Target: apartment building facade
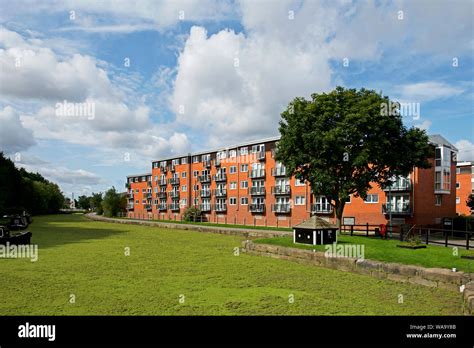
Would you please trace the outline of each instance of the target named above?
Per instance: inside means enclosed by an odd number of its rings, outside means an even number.
[[[470,215],[474,213],[467,205],[466,202],[469,196],[474,193],[474,162],[469,162],[458,162],[456,170],[456,212],[460,215]]]
[[[333,222],[335,218],[334,210],[325,197],[313,195],[308,184],[288,175],[284,166],[275,160],[275,148],[279,137],[275,137],[212,151],[196,153],[153,161],[151,174],[127,177],[128,194],[134,193],[133,204],[129,206],[127,215],[132,218],[171,220],[180,220],[186,208],[190,206],[199,207],[205,219],[210,222],[249,225],[290,227],[307,219],[314,214]],[[428,169],[415,168],[407,178],[400,178],[390,189],[382,190],[375,184],[364,201],[359,197],[350,197],[344,212],[344,223],[349,224],[376,224],[387,223],[391,217],[394,224],[404,223],[431,224],[440,223],[442,217],[451,217],[455,215],[455,174],[456,170],[455,155],[457,151],[443,136],[430,136],[430,141],[433,146],[432,168]]]

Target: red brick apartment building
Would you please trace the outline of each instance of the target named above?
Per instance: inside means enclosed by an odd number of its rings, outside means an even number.
[[[466,201],[470,194],[474,194],[474,162],[458,162],[456,170],[456,212],[460,215],[470,215],[474,212],[466,205]]]
[[[127,176],[127,185],[129,197],[128,216],[132,218],[174,220],[180,220],[186,208],[190,206],[198,206],[208,221],[220,223],[277,226],[285,227],[295,225],[315,214],[328,220],[335,221],[334,211],[325,197],[313,195],[308,184],[287,176],[285,167],[275,160],[275,146],[280,137],[276,137],[233,146],[228,148],[196,153],[153,161],[151,173]],[[390,189],[382,190],[376,185],[370,190],[366,200],[352,196],[344,209],[344,222],[354,224],[373,224],[388,223],[391,211],[393,224],[409,223],[414,224],[439,224],[442,217],[452,217],[456,215],[456,168],[455,155],[458,150],[440,135],[434,135],[429,137],[433,148],[432,169],[423,169],[415,168],[408,177],[400,178]]]

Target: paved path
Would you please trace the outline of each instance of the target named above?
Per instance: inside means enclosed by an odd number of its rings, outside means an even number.
[[[239,228],[223,226],[214,226],[190,224],[169,222],[165,222],[149,220],[130,219],[120,218],[110,218],[98,215],[94,213],[90,213],[85,215],[88,218],[94,220],[116,223],[141,225],[184,230],[196,230],[194,231],[230,235],[236,235],[251,238],[263,238],[287,236],[291,236],[293,232],[287,231],[271,230]]]

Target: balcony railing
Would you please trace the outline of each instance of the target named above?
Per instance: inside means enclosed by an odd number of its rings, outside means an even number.
[[[211,160],[209,159],[205,160],[203,162],[204,167],[210,167],[211,165]]]
[[[152,187],[152,181],[147,181],[147,185],[148,187]]]
[[[175,177],[168,179],[168,182],[172,185],[179,185],[180,183],[180,179],[178,177]]]
[[[217,197],[225,197],[227,194],[226,189],[224,188],[219,189],[219,188],[214,190],[214,195]]]
[[[272,193],[275,195],[288,195],[291,193],[291,189],[290,185],[280,185],[272,187]]]
[[[162,186],[166,186],[167,184],[167,183],[166,179],[160,179],[159,181],[159,185]]]
[[[129,210],[133,210],[134,208],[134,204],[133,203],[129,203],[128,205],[127,203],[127,209]]]
[[[398,181],[394,183],[390,186],[386,188],[384,188],[384,191],[407,191],[411,190],[411,182],[407,180],[408,181],[401,181],[403,182]]]
[[[258,169],[256,170],[251,170],[250,173],[249,177],[253,179],[258,178],[264,178],[265,176],[265,169]]]
[[[332,214],[333,212],[333,207],[329,204],[325,204],[317,203],[311,205],[311,209],[312,213],[317,214]]]
[[[209,175],[202,175],[198,177],[200,182],[203,183],[210,182],[211,180],[211,176]]]
[[[222,173],[214,175],[214,181],[219,182],[226,181],[227,179],[227,178],[226,174]]]
[[[277,204],[273,204],[272,207],[272,211],[276,213],[288,213],[291,211],[291,207],[290,204],[286,203],[281,203]]]
[[[211,190],[209,189],[204,189],[206,190],[201,190],[200,193],[200,197],[210,197],[211,195]]]
[[[257,159],[260,160],[265,160],[265,151],[258,151],[256,154]]]
[[[265,210],[265,204],[250,204],[249,207],[249,211],[252,212],[262,212],[262,214]]]
[[[147,192],[146,194],[145,192],[145,196],[147,199],[151,199],[152,197],[152,193],[151,192]]]
[[[409,202],[405,202],[404,204],[400,203],[396,204],[390,203],[386,203],[382,204],[382,210],[384,214],[390,214],[390,212],[393,214],[399,214],[403,215],[407,214],[411,214],[411,207]]]
[[[171,164],[170,167],[170,169],[173,173],[175,170],[175,165]]]
[[[224,203],[219,203],[221,204],[216,204],[213,206],[215,211],[218,212],[222,212],[227,211],[227,205]]]
[[[128,193],[127,196],[128,199],[133,199],[134,198],[134,194],[132,193]]]
[[[170,191],[169,193],[169,197],[174,198],[179,198],[179,191]]]
[[[169,205],[169,209],[173,211],[178,211],[180,210],[180,206],[179,203],[172,203]]]
[[[160,166],[160,172],[162,173],[166,173],[167,171],[167,167],[166,166],[162,166],[161,168]]]
[[[166,203],[161,203],[158,205],[158,209],[161,211],[165,211],[167,210],[167,206]]]
[[[250,194],[253,195],[265,195],[266,191],[264,186],[255,186],[250,188]]]
[[[166,199],[167,197],[167,192],[160,191],[159,193],[158,191],[158,196],[159,198],[163,198]]]
[[[214,162],[215,166],[217,167],[221,165],[221,159],[220,158],[216,158]]]
[[[211,210],[211,205],[209,204],[201,204],[200,206],[200,210],[203,212],[207,212]]]
[[[284,167],[274,167],[276,168],[272,168],[272,175],[275,176],[286,176],[286,168]]]
[[[150,204],[146,204],[145,207],[146,210],[152,210],[152,205]]]

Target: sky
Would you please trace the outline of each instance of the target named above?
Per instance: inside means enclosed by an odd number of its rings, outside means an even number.
[[[103,191],[113,186],[123,191],[126,175],[150,172],[152,160],[278,135],[280,114],[292,99],[330,91],[337,86],[373,89],[414,108],[403,115],[405,126],[424,128],[430,134],[441,134],[459,149],[458,160],[474,160],[474,7],[474,2],[469,0],[353,1],[345,0],[279,1],[192,1],[127,1],[123,0],[87,1],[0,1],[0,149],[20,166],[36,172],[59,184],[67,197]]]

